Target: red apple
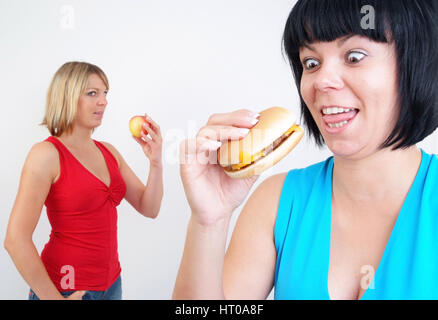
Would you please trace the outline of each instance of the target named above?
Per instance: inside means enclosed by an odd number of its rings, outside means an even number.
[[[144,128],[144,124],[145,124],[149,127],[150,126],[148,122],[146,121],[145,116],[138,116],[138,115],[132,117],[129,122],[129,128],[132,135],[138,138],[141,138],[141,134],[142,130],[145,134],[148,134],[147,130]]]

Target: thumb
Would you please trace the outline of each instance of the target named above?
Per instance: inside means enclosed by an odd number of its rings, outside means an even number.
[[[136,137],[132,135],[132,138],[138,143],[143,146],[145,143],[141,138]]]

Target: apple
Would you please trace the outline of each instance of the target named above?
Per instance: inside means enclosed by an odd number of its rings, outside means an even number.
[[[150,127],[149,123],[146,121],[145,116],[138,116],[138,115],[132,117],[129,122],[129,128],[132,135],[138,138],[141,138],[141,134],[142,130],[145,134],[148,134],[147,130],[144,128],[144,124],[145,124],[149,127]]]

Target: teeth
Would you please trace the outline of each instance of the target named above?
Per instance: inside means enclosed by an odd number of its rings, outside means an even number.
[[[327,114],[325,115],[331,114],[335,114],[349,112],[353,109],[341,108],[335,107],[331,107],[329,108],[324,108],[323,110],[323,114]]]
[[[347,124],[348,121],[344,120],[346,121],[344,121],[337,123],[330,123],[327,125],[331,128],[338,128],[342,127]]]

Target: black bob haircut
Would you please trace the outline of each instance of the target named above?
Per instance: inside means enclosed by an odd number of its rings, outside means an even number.
[[[382,43],[390,43],[394,42],[395,46],[397,62],[398,90],[397,102],[399,107],[399,115],[395,127],[380,148],[392,147],[393,150],[406,148],[419,142],[432,133],[438,126],[438,0],[298,0],[287,19],[283,36],[282,43],[292,69],[300,97],[302,117],[309,133],[315,140],[316,144],[320,147],[324,145],[324,140],[311,114],[301,96],[300,87],[303,67],[299,57],[300,47],[313,42],[329,42],[341,37],[353,34],[366,37],[374,41]],[[374,27],[362,28],[361,23],[366,15],[366,11],[360,12],[364,6],[371,6],[374,10]]]

